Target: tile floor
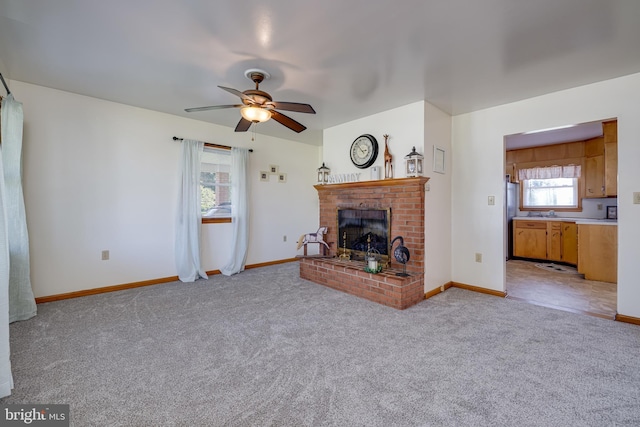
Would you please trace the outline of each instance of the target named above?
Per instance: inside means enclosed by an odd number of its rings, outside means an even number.
[[[507,297],[563,310],[593,315],[600,317],[615,318],[617,303],[617,284],[585,280],[582,275],[544,270],[535,266],[538,262],[534,262],[522,260],[510,260],[506,262]]]

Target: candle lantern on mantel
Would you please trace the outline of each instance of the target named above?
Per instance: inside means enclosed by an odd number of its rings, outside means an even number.
[[[322,165],[317,171],[318,171],[317,179],[318,183],[323,184],[327,184],[329,179],[330,170],[327,166],[326,168],[324,161]]]
[[[418,177],[423,175],[423,164],[424,156],[417,152],[415,146],[409,154],[404,157],[405,161],[405,167],[406,177]]]

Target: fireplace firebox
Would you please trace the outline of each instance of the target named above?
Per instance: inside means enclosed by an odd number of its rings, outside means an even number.
[[[353,260],[363,260],[368,249],[376,250],[381,256],[381,260],[384,264],[389,262],[389,243],[391,215],[391,209],[365,209],[343,208],[337,207],[337,227],[339,244],[337,250],[339,256],[344,254]]]

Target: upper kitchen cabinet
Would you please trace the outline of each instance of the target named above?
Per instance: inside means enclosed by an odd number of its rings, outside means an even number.
[[[585,198],[600,198],[605,197],[606,193],[605,186],[605,171],[604,167],[605,163],[604,148],[604,137],[598,137],[585,141],[584,177],[585,190],[584,195]]]
[[[584,198],[617,197],[617,166],[618,162],[617,149],[617,120],[611,121],[603,122],[603,136],[585,141],[584,177],[585,187],[585,191]]]
[[[618,156],[617,151],[617,120],[603,122],[604,152],[604,169],[605,191],[605,195],[609,197],[616,197],[617,195]]]

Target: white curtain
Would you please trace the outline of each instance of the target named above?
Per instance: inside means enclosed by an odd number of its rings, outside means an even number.
[[[6,223],[7,223],[10,259],[9,302],[9,318],[11,322],[29,319],[36,315],[37,309],[30,279],[29,237],[27,228],[25,207],[22,186],[22,157],[23,113],[22,104],[14,100],[13,95],[9,94],[2,102],[1,108],[2,146],[2,159],[4,172]]]
[[[249,153],[247,149],[234,147],[231,151],[231,193],[232,215],[232,227],[233,231],[232,242],[230,253],[230,258],[226,265],[220,269],[221,273],[228,276],[238,273],[244,270],[247,256],[248,244],[249,223],[248,206],[248,178],[247,171],[248,157]]]
[[[2,153],[0,149],[0,398],[10,395],[13,388],[13,380],[11,371],[10,354],[9,329],[9,286],[10,266],[9,253],[8,232],[6,219],[4,175],[2,164]]]
[[[520,169],[518,172],[518,176],[520,180],[535,179],[570,178],[579,178],[581,175],[581,165],[573,165],[542,167],[538,167],[525,169]]]
[[[184,139],[182,143],[180,181],[176,225],[176,235],[175,248],[176,266],[179,279],[184,282],[193,282],[200,277],[207,280],[207,275],[201,265],[200,252],[201,211],[200,192],[200,179],[201,157],[204,147],[204,142]]]

